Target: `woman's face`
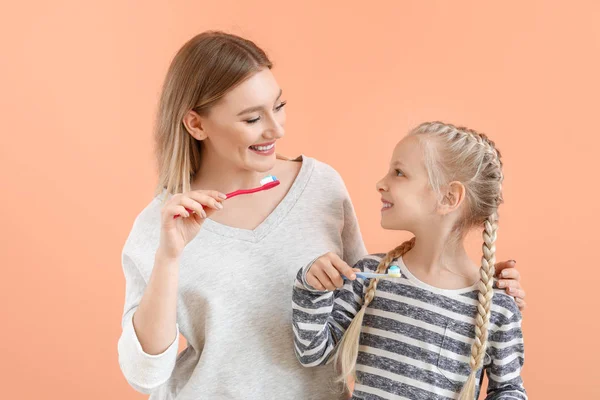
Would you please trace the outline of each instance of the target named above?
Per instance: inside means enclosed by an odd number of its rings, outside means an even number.
[[[281,99],[282,92],[271,70],[265,68],[253,75],[231,90],[211,108],[206,115],[199,118],[203,135],[202,139],[205,152],[210,152],[210,156],[215,155],[220,159],[229,161],[241,169],[262,172],[270,171],[274,167],[276,159],[276,141],[284,136],[284,127],[286,118],[284,106],[285,102]]]

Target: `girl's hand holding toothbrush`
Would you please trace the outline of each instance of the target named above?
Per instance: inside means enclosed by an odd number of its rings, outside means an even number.
[[[306,282],[315,289],[323,291],[325,290],[332,291],[337,288],[341,288],[344,284],[344,277],[353,280],[357,278],[355,273],[361,271],[358,269],[353,269],[336,254],[331,252],[329,252],[320,257],[315,261],[313,263],[306,274]]]
[[[226,195],[217,191],[209,190],[196,190],[185,193],[174,195],[166,202],[161,211],[161,224],[160,243],[157,252],[157,256],[172,260],[178,258],[186,245],[197,235],[205,219],[217,211],[223,209],[222,201],[226,199]]]

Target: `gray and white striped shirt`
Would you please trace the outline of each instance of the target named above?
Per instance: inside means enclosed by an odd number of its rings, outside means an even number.
[[[353,399],[456,399],[469,373],[469,356],[475,336],[474,320],[477,302],[477,286],[456,290],[444,290],[426,284],[411,274],[400,258],[391,264],[400,266],[402,274],[400,278],[380,280],[374,299],[367,308],[363,323],[356,369],[357,377]],[[309,265],[298,272],[293,295],[293,325],[296,355],[301,363],[307,367],[325,364],[362,304],[370,280],[347,281],[342,288],[334,292],[315,291],[304,279]],[[488,378],[488,399],[528,399],[520,375],[524,359],[524,351],[520,312],[513,298],[498,290],[494,292],[488,346],[483,367]],[[384,255],[380,254],[366,257],[358,262],[354,267],[373,273]],[[483,376],[480,370],[478,374],[480,384]]]

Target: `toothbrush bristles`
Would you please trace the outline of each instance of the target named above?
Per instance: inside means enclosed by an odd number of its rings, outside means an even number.
[[[271,182],[275,182],[277,180],[275,176],[271,175],[270,175],[260,180],[260,185],[264,185]]]
[[[391,266],[388,270],[388,275],[391,277],[401,277],[401,275],[400,268],[397,266]]]

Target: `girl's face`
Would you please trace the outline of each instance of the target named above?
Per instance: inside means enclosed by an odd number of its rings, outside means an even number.
[[[413,136],[407,136],[396,145],[392,157],[388,173],[378,182],[376,186],[382,197],[381,225],[384,229],[397,230],[406,230],[416,234],[417,229],[435,224],[439,215],[436,211],[438,202],[438,198],[431,187],[425,164],[423,152],[418,139]]]
[[[276,141],[284,136],[284,128],[286,117],[284,108],[285,102],[281,99],[282,92],[273,75],[269,69],[264,69],[250,77],[229,92],[208,111],[207,115],[199,118],[202,138],[205,152],[209,152],[209,156],[215,155],[220,159],[229,161],[241,169],[262,172],[270,171],[274,167],[276,159]]]

